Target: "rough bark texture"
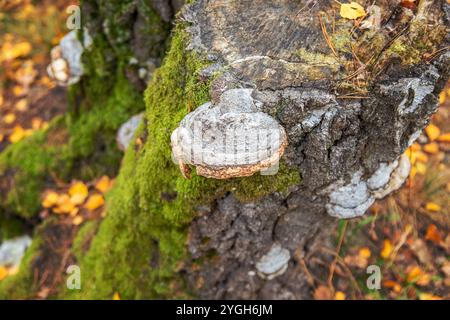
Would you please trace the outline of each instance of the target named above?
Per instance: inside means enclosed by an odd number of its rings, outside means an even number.
[[[307,299],[311,297],[311,284],[305,273],[304,263],[313,268],[310,259],[327,241],[330,229],[337,220],[329,215],[347,218],[362,215],[375,199],[389,190],[389,183],[400,167],[399,157],[425,126],[436,107],[438,94],[449,77],[449,54],[440,48],[448,47],[449,5],[445,0],[430,1],[420,0],[415,11],[402,7],[400,1],[376,1],[382,12],[380,30],[354,28],[354,21],[340,18],[336,1],[263,0],[245,1],[197,0],[182,8],[173,32],[169,51],[160,69],[156,70],[146,90],[146,118],[138,133],[140,144],[133,144],[128,148],[114,189],[108,197],[108,215],[101,224],[88,250],[75,256],[83,271],[83,289],[73,296],[84,298],[110,298],[116,290],[125,298],[174,298],[178,297]],[[206,102],[217,103],[222,93],[230,88],[251,88],[261,110],[270,115],[282,125],[288,134],[288,145],[278,174],[217,181],[193,175],[191,180],[184,180],[171,158],[170,135],[187,113]],[[145,11],[135,10],[140,1],[127,1],[128,7],[119,1],[106,2],[98,0],[84,7],[95,7],[88,19],[93,34],[101,34],[109,23],[116,29],[107,29],[106,35],[116,55],[131,49],[139,57],[141,51],[161,49],[141,45],[139,22],[146,17]],[[179,6],[174,1],[148,1],[164,21],[168,21]],[[374,1],[359,1],[365,8]],[[80,242],[89,232],[80,233]],[[61,290],[60,296],[72,294]]]

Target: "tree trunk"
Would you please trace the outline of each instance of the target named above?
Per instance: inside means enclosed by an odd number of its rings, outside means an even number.
[[[146,112],[144,123],[137,132],[136,141],[127,149],[115,186],[107,198],[107,214],[86,252],[75,257],[82,270],[82,289],[69,297],[92,298],[109,298],[117,291],[125,298],[177,298],[181,297],[243,299],[311,299],[313,279],[307,269],[320,273],[312,258],[327,244],[331,229],[339,218],[352,218],[362,215],[375,200],[400,187],[410,170],[406,157],[400,157],[427,124],[437,105],[437,96],[449,77],[448,33],[450,8],[446,0],[420,0],[414,8],[403,7],[401,1],[376,1],[382,16],[366,29],[355,27],[355,21],[339,16],[339,6],[335,1],[261,0],[252,1],[196,0],[183,7],[174,27],[169,50],[160,68],[155,71],[145,93]],[[260,112],[268,114],[282,126],[287,134],[288,142],[277,174],[215,180],[197,175],[195,166],[191,165],[192,179],[185,179],[172,159],[171,134],[187,114],[207,102],[221,109],[221,97],[234,89],[251,89],[251,97]],[[146,16],[124,15],[125,6],[114,1],[109,9],[116,13],[117,20],[96,14],[88,15],[87,25],[93,35],[103,33],[108,21],[115,27],[106,36],[115,53],[129,45],[137,57],[150,47],[141,43],[139,23]],[[149,1],[162,18],[168,22],[176,9],[171,1]],[[115,47],[122,34],[129,34],[134,29],[134,41],[126,41]],[[365,9],[374,1],[358,1]],[[103,1],[93,1],[103,8]]]

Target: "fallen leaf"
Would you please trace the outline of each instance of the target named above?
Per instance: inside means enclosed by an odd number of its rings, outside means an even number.
[[[10,113],[6,114],[3,118],[3,122],[6,124],[12,124],[16,119],[16,117],[14,113]]]
[[[359,255],[349,255],[348,257],[347,255],[344,259],[345,264],[352,267],[356,267],[361,269],[365,269],[367,267],[368,263],[368,259]]]
[[[387,239],[383,241],[383,246],[380,256],[384,259],[388,259],[392,252],[392,245],[389,239]]]
[[[115,292],[113,296],[113,300],[121,300],[120,294],[117,292]]]
[[[3,45],[0,52],[0,62],[5,61],[12,60],[16,58],[28,55],[31,51],[32,47],[30,43],[26,42],[22,42],[15,44],[9,43],[11,42],[7,42],[3,44]]]
[[[360,249],[358,253],[360,257],[366,258],[366,259],[370,258],[371,254],[371,252],[369,248],[365,247],[364,247]]]
[[[437,138],[437,141],[442,142],[450,142],[450,133],[446,133],[441,135]]]
[[[82,182],[77,182],[73,183],[69,190],[70,200],[74,205],[78,205],[83,204],[88,195],[88,189],[86,185]]]
[[[441,209],[440,205],[437,204],[433,202],[427,202],[425,208],[426,210],[434,212],[439,212]]]
[[[15,109],[21,112],[24,112],[28,110],[28,103],[27,99],[23,98],[25,99],[20,99],[15,105]]]
[[[321,285],[317,287],[314,292],[314,299],[317,300],[331,300],[333,296],[331,290],[327,287],[323,285]]]
[[[440,130],[436,125],[432,124],[431,124],[425,128],[425,131],[430,141],[435,141],[440,135]]]
[[[108,176],[102,176],[97,182],[95,185],[95,188],[99,191],[103,193],[107,192],[110,189],[111,185],[111,181]]]
[[[443,239],[436,226],[437,225],[432,224],[428,226],[425,237],[426,240],[429,240],[437,244],[441,244]]]
[[[341,4],[340,11],[340,15],[344,18],[350,19],[353,20],[366,15],[365,9],[359,4],[355,2],[351,2],[347,4]]]
[[[346,299],[346,295],[345,293],[341,291],[337,291],[335,294],[335,295],[334,299],[337,300],[344,300]]]
[[[0,281],[1,281],[7,277],[8,275],[8,269],[6,267],[2,266],[0,266]]]
[[[431,142],[433,143],[429,143],[423,146],[423,150],[428,153],[431,154],[437,154],[439,151],[439,145],[435,142]]]
[[[84,220],[82,216],[76,216],[72,221],[73,225],[76,225],[77,226],[81,224]]]
[[[415,166],[416,168],[417,173],[421,175],[425,175],[427,170],[427,169],[426,165],[420,162],[417,162]]]
[[[399,293],[401,292],[402,288],[400,284],[392,280],[387,280],[383,282],[383,286],[386,288],[389,288],[393,290],[394,292]]]
[[[18,125],[13,128],[13,132],[12,133],[9,137],[9,141],[12,143],[14,143],[18,142],[28,136],[32,134],[32,130],[26,130],[19,125]]]
[[[422,293],[420,294],[419,295],[419,299],[422,300],[442,300],[442,298],[429,293]]]
[[[0,143],[3,141],[4,137],[4,135],[0,133]]]
[[[42,206],[45,208],[49,208],[57,204],[59,197],[59,195],[55,192],[51,191],[53,192],[48,192],[45,196],[42,202]]]
[[[92,211],[100,207],[104,204],[104,199],[102,195],[98,194],[93,194],[95,195],[91,195],[84,206],[87,209]]]
[[[75,208],[74,204],[72,203],[70,197],[66,194],[62,194],[64,195],[60,195],[57,202],[57,207],[53,209],[54,212],[58,214],[68,214],[74,210]]]
[[[408,273],[406,278],[407,282],[412,283],[416,283],[417,285],[424,286],[428,285],[430,281],[431,280],[430,275],[426,274],[421,268],[417,266],[413,266]]]

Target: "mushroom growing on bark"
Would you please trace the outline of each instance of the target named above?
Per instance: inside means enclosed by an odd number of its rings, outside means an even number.
[[[172,134],[171,139],[174,161],[179,164],[184,177],[189,178],[189,172],[187,165],[196,165],[197,174],[208,178],[223,179],[250,176],[257,172],[277,165],[287,145],[287,136],[282,126],[274,119],[266,113],[259,111],[261,103],[252,97],[253,89],[231,89],[226,91],[221,95],[217,104],[209,102],[204,104],[186,116],[181,122],[179,126]]]
[[[116,139],[118,146],[121,151],[125,151],[128,147],[130,144],[134,136],[136,131],[140,124],[143,118],[144,114],[145,113],[142,113],[135,115],[132,117],[122,125],[119,129],[117,133]]]
[[[82,44],[78,38],[77,30],[73,30],[62,38],[59,45],[53,48],[51,52],[51,62],[47,68],[47,72],[50,77],[57,82],[58,85],[65,86],[73,85],[79,81],[84,72],[81,58],[85,48],[89,48],[92,44],[92,40],[87,31],[83,33],[84,40]]]

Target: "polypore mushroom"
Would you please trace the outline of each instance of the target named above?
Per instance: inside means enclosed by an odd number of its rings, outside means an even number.
[[[27,235],[4,241],[0,246],[0,266],[14,267],[19,265],[27,247],[31,244],[32,240],[29,236]]]
[[[284,273],[287,269],[290,258],[290,252],[286,249],[282,248],[278,243],[273,244],[268,253],[263,256],[256,264],[256,268],[259,276],[265,279],[270,280]]]
[[[142,120],[144,113],[139,114],[132,117],[119,128],[116,139],[118,146],[120,150],[124,151],[127,149],[131,142],[134,136],[136,131],[140,124]]]
[[[92,45],[92,40],[87,32],[84,32],[84,45],[80,42],[77,36],[77,31],[73,30],[62,38],[59,45],[53,48],[51,52],[51,62],[47,68],[47,72],[50,77],[56,81],[58,85],[63,86],[71,85],[77,83],[80,79],[84,72],[81,58],[84,48],[88,48]]]
[[[287,145],[287,136],[282,126],[274,119],[265,113],[259,111],[260,103],[252,98],[252,89],[230,89],[223,93],[216,104],[209,102],[199,107],[184,118],[177,129],[172,133],[171,140],[174,159],[180,166],[181,171],[185,177],[189,178],[189,171],[187,165],[194,165],[197,170],[197,174],[209,178],[222,179],[249,176],[257,172],[271,167],[277,164]]]

